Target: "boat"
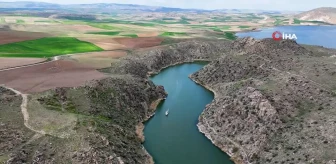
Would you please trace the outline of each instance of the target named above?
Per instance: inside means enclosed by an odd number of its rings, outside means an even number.
[[[165,113],[166,116],[168,116],[169,112],[169,108]]]

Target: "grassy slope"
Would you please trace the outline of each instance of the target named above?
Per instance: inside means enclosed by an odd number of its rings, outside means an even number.
[[[66,54],[86,52],[97,51],[102,51],[102,49],[88,42],[81,41],[75,38],[69,37],[52,37],[48,38],[45,38],[34,40],[20,42],[0,45],[0,57],[49,57]]]

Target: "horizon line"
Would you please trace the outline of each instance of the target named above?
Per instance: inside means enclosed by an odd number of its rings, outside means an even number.
[[[318,8],[334,8],[332,7],[318,7],[307,10],[290,10],[272,9],[253,9],[243,8],[245,9],[239,8],[228,8],[210,9],[193,8],[177,7],[160,6],[150,5],[137,4],[123,3],[103,3],[72,3],[68,4],[53,2],[45,2],[37,0],[38,1],[31,1],[27,0],[29,1],[11,1],[13,2],[4,1],[0,2],[1,3],[13,3],[24,2],[37,3],[54,4],[67,6],[72,5],[82,5],[103,4],[107,4],[126,5],[131,5],[142,6],[153,7],[170,8],[174,9],[193,10],[198,10],[207,11],[226,10],[251,10],[270,11],[283,11],[298,12],[302,12],[312,10]],[[0,8],[2,8],[1,6]]]

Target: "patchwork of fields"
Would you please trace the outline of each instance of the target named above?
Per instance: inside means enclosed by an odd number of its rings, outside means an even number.
[[[277,25],[302,23],[297,20],[281,15],[240,14],[210,13],[189,14],[185,13],[151,13],[147,14],[126,14],[86,16],[69,14],[65,15],[48,17],[23,15],[18,14],[14,15],[6,14],[0,15],[0,63],[5,63],[0,69],[0,73],[8,79],[2,83],[15,87],[21,91],[34,92],[58,86],[71,86],[70,82],[61,83],[63,77],[71,77],[71,70],[86,77],[83,81],[102,76],[93,70],[98,69],[105,68],[119,61],[119,58],[133,54],[129,52],[143,50],[154,47],[166,46],[170,44],[195,38],[235,40],[237,38],[235,33],[240,31],[257,29],[261,27],[267,27]],[[26,81],[29,81],[29,85],[23,85],[20,83],[22,75],[26,75]],[[52,61],[62,59],[61,64]],[[42,68],[50,71],[38,72]],[[68,70],[61,67],[67,66]],[[51,79],[58,82],[53,83]],[[64,63],[63,61],[72,61]],[[46,82],[41,83],[41,80]],[[36,80],[40,78],[44,79]]]

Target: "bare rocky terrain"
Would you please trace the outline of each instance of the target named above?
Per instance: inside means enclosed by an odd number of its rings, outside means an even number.
[[[100,80],[93,81],[81,87],[59,88],[40,93],[29,95],[27,107],[31,119],[27,122],[36,130],[45,130],[46,135],[35,133],[24,126],[23,117],[20,109],[21,97],[5,88],[1,88],[0,125],[5,127],[0,136],[2,140],[1,144],[0,161],[6,163],[75,163],[153,163],[152,159],[142,146],[143,139],[136,133],[138,124],[144,121],[154,112],[153,103],[165,98],[166,94],[163,87],[154,85],[147,77],[151,74],[158,73],[162,68],[181,63],[199,61],[212,61],[207,66],[192,75],[192,79],[215,93],[215,98],[212,103],[208,105],[199,119],[198,129],[203,133],[217,146],[229,154],[236,163],[334,163],[336,155],[334,150],[336,143],[334,139],[336,126],[335,100],[336,96],[336,51],[321,47],[300,45],[293,41],[288,40],[277,42],[270,39],[257,40],[250,38],[243,38],[233,42],[229,41],[194,40],[168,45],[153,49],[148,49],[135,51],[122,58],[109,68],[101,69],[108,77]]]
[[[295,16],[301,20],[312,21],[320,21],[332,24],[336,24],[336,8],[328,7],[321,7],[323,8],[319,8],[304,12],[297,15]]]
[[[336,117],[335,113],[336,101],[335,85],[336,73],[336,65],[332,62],[328,61],[336,51],[320,48],[304,47],[288,40],[277,42],[270,39],[257,40],[250,38],[236,40],[232,45],[233,51],[212,62],[201,70],[191,76],[192,79],[212,90],[215,94],[215,100],[208,105],[199,119],[198,128],[216,145],[224,151],[229,153],[236,163],[323,163],[335,163],[336,155],[334,149],[336,145],[334,138],[336,134]]]
[[[145,79],[131,77],[125,74],[124,76],[112,77],[90,83],[83,87],[73,88],[59,88],[38,94],[29,96],[28,111],[30,115],[30,126],[39,130],[45,131],[47,135],[39,134],[35,134],[24,126],[20,107],[21,101],[20,96],[17,96],[12,92],[1,87],[0,95],[2,104],[0,109],[1,141],[1,150],[0,155],[1,163],[101,163],[151,163],[152,159],[142,147],[142,140],[135,134],[137,124],[144,121],[154,110],[150,109],[151,103],[166,96],[163,87],[155,86],[152,82]],[[70,115],[76,117],[75,122],[67,126],[68,118]],[[54,113],[58,113],[61,120],[53,120]],[[38,109],[40,110],[39,114],[46,112],[48,115],[39,115],[33,112]],[[38,123],[31,121],[37,119]]]

